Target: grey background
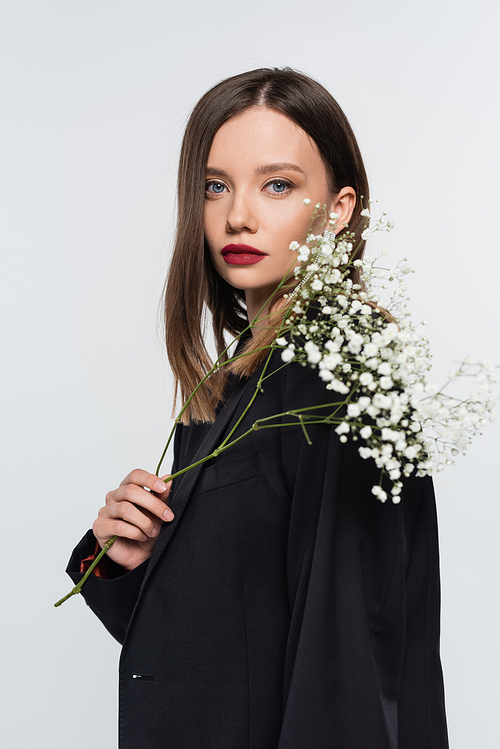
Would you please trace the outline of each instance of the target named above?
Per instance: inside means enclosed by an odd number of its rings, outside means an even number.
[[[170,425],[171,385],[158,327],[158,304],[168,263],[173,227],[176,161],[185,118],[200,95],[221,78],[262,65],[291,65],[319,79],[336,97],[353,124],[368,167],[373,195],[397,224],[384,243],[395,261],[405,255],[417,272],[409,281],[415,320],[425,318],[435,353],[436,383],[448,372],[453,358],[466,353],[500,362],[498,327],[500,108],[498,98],[498,4],[491,2],[363,0],[306,3],[295,0],[169,3],[151,0],[4,0],[0,9],[0,195],[2,342],[2,610],[0,640],[2,647],[1,745],[22,748],[116,746],[116,671],[119,648],[78,598],[56,610],[51,605],[70,588],[64,569],[72,547],[90,525],[106,492],[136,465],[153,470]],[[442,641],[451,743],[454,749],[498,746],[499,657],[497,452],[499,424],[492,425],[455,468],[437,477],[443,593]]]

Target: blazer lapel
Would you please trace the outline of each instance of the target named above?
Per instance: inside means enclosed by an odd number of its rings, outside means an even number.
[[[165,549],[177,526],[182,516],[184,509],[188,502],[200,473],[205,464],[203,463],[179,476],[180,482],[174,479],[173,488],[173,510],[175,514],[174,520],[163,525],[161,532],[153,550],[143,582],[142,590],[158,560]],[[194,463],[210,454],[214,450],[237,407],[252,378],[246,378],[238,381],[221,410],[216,420],[195,455],[192,462]]]

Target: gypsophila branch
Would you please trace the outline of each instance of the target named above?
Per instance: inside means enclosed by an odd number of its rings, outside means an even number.
[[[296,287],[284,297],[286,306],[274,343],[261,350],[269,350],[250,400],[226,438],[211,454],[171,475],[166,483],[226,451],[256,430],[299,426],[309,445],[311,440],[307,427],[311,425],[333,425],[341,443],[350,439],[361,442],[358,451],[362,459],[374,461],[380,472],[378,483],[372,487],[372,493],[381,501],[399,502],[404,480],[411,475],[426,476],[455,463],[456,456],[466,451],[472,438],[493,418],[496,399],[492,395],[496,367],[486,361],[473,362],[466,356],[449,375],[445,387],[438,388],[426,379],[432,363],[432,353],[427,339],[413,323],[407,305],[405,278],[412,270],[405,259],[392,268],[387,268],[369,254],[355,260],[360,241],[365,241],[376,232],[392,231],[393,225],[383,213],[380,219],[372,220],[370,207],[360,212],[366,223],[359,238],[346,230],[338,234],[313,235],[310,227],[324,214],[324,224],[334,228],[339,217],[318,204],[312,217],[305,243],[292,242],[289,248],[297,253],[296,260],[256,317],[239,336],[250,331],[269,304],[276,291],[295,278]],[[291,363],[314,368],[334,401],[290,410],[259,419],[241,435],[233,437],[262,389],[262,383]],[[175,421],[156,471],[157,476],[175,429],[198,390],[215,371],[252,352],[226,357],[233,341],[224,350],[187,400]],[[474,377],[475,391],[467,398],[445,394],[444,389],[464,377]],[[59,605],[80,590],[87,578],[114,541],[112,537],[75,588],[55,605]],[[269,371],[272,358],[278,350],[282,363]]]

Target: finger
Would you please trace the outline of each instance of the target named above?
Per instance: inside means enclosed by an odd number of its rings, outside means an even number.
[[[121,519],[107,518],[97,518],[94,522],[92,530],[101,547],[113,536],[140,542],[147,541],[149,538],[147,534],[143,532],[140,528]]]
[[[161,494],[169,489],[170,484],[166,484],[164,480],[160,479],[156,474],[152,474],[142,469],[135,469],[127,475],[120,485],[121,486],[132,484],[148,488],[151,491]]]
[[[154,493],[160,497],[163,501],[167,501],[172,487],[172,483],[170,481],[170,474],[160,477],[159,481],[167,488],[160,492],[155,488]]]
[[[147,510],[160,519],[170,521],[174,518],[172,510],[166,504],[166,500],[170,492],[169,488],[161,494],[161,499],[151,492],[135,484],[124,484],[106,495],[106,506],[110,507],[115,504],[127,503],[131,503]]]
[[[162,523],[158,518],[147,511],[142,511],[135,505],[128,502],[119,502],[110,506],[104,514],[105,520],[122,520],[140,529],[147,537],[152,538],[157,536]]]

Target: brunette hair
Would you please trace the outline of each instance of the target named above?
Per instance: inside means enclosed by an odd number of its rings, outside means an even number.
[[[188,121],[181,148],[178,176],[177,228],[172,260],[164,294],[165,331],[167,354],[183,404],[212,366],[204,340],[204,323],[207,309],[211,313],[214,338],[218,356],[226,349],[225,331],[234,336],[239,334],[248,324],[243,292],[231,286],[214,270],[204,238],[205,170],[213,138],[224,122],[252,107],[262,106],[282,113],[304,130],[314,141],[326,167],[329,188],[332,196],[348,185],[356,191],[356,202],[348,230],[354,233],[353,247],[360,258],[365,246],[360,236],[365,224],[360,212],[368,206],[369,192],[367,177],[359,148],[350,124],[337,102],[323,86],[306,75],[289,68],[262,68],[230,77],[211,88],[196,105]],[[234,364],[221,367],[200,387],[183,416],[184,424],[191,420],[209,422],[215,419],[215,408],[222,398],[229,368],[241,375],[249,376],[256,370],[266,354],[265,350],[242,358]],[[255,332],[249,348],[254,349],[270,346],[275,336],[274,326],[284,312],[278,310],[266,328]]]

